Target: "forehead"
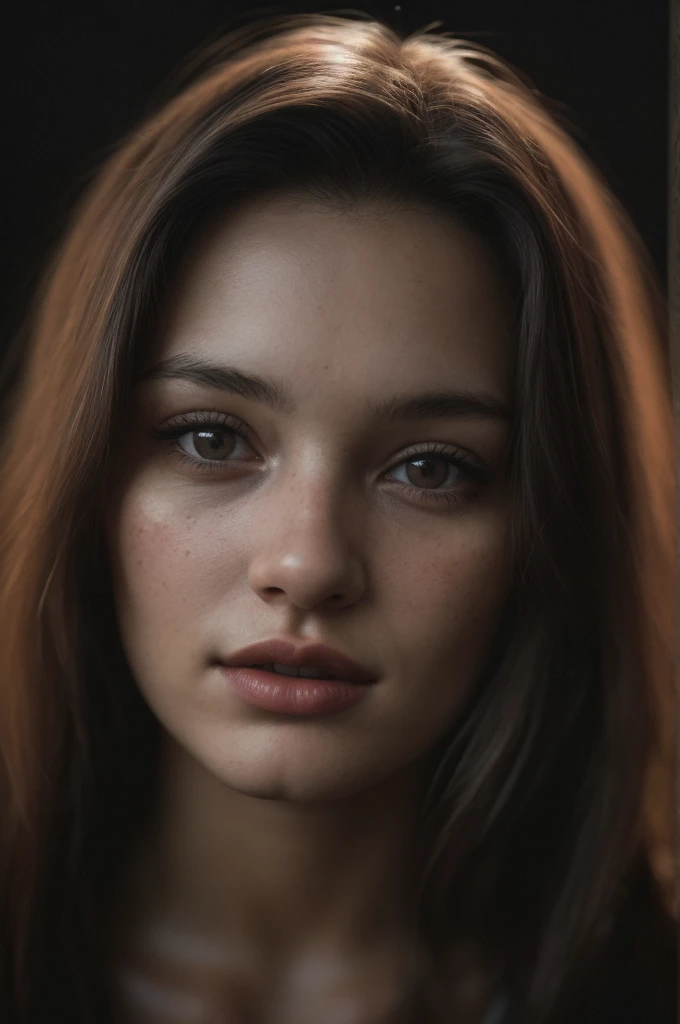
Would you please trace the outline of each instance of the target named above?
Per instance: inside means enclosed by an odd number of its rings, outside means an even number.
[[[232,210],[205,226],[182,258],[148,363],[185,353],[238,364],[244,369],[295,379],[375,382],[381,387],[403,389],[405,383],[434,385],[445,379],[458,385],[496,390],[499,398],[509,396],[513,357],[512,297],[495,253],[484,239],[450,217],[415,208],[379,214],[368,208],[340,212],[315,202],[257,199]]]

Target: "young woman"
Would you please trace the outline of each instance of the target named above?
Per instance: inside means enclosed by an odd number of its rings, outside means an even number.
[[[673,423],[662,299],[642,243],[599,174],[526,78],[482,46],[425,31],[404,39],[368,16],[303,15],[263,19],[226,35],[108,159],[82,199],[41,283],[17,356],[23,372],[6,399],[2,442],[0,711],[3,1022],[245,1022],[292,1024],[670,1022],[675,1018],[672,789],[675,563]]]

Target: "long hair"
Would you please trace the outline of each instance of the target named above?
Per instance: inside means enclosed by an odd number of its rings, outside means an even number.
[[[5,397],[0,458],[0,900],[4,1017],[9,1022],[54,1019],[54,1006],[69,1007],[69,1021],[106,1021],[107,1003],[101,913],[120,858],[150,806],[160,729],[136,688],[116,627],[102,521],[135,378],[183,251],[203,224],[249,197],[268,194],[315,199],[342,208],[417,203],[474,228],[494,245],[515,294],[515,418],[510,450],[512,593],[485,667],[462,716],[438,745],[420,833],[424,862],[419,893],[422,929],[433,950],[443,949],[455,927],[473,937],[501,963],[512,1016],[523,1023],[605,1019],[596,979],[606,976],[620,925],[640,905],[673,915],[674,620],[676,573],[674,434],[664,299],[645,247],[603,176],[572,136],[566,120],[521,72],[480,44],[425,28],[405,38],[378,19],[346,12],[322,15],[276,15],[233,29],[202,49],[182,81],[103,157],[46,261],[13,356],[21,375]]]

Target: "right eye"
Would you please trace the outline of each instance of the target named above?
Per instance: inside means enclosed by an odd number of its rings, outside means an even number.
[[[242,461],[242,457],[237,455],[233,460],[230,457],[238,446],[237,438],[248,444],[252,434],[247,427],[235,418],[224,414],[217,414],[221,419],[216,418],[215,413],[195,413],[181,418],[163,427],[152,429],[151,434],[155,439],[169,442],[173,455],[183,463],[192,465],[201,470],[214,471],[229,461]],[[187,452],[180,440],[186,436],[191,438],[190,444],[195,453]]]

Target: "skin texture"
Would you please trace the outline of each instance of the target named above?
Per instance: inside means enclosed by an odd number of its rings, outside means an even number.
[[[272,198],[253,201],[210,223],[185,256],[145,366],[182,352],[280,380],[297,408],[289,415],[244,397],[174,379],[140,383],[107,518],[107,536],[121,640],[136,680],[165,733],[158,806],[122,880],[114,929],[120,1021],[347,1023],[400,1020],[398,1003],[423,967],[409,927],[413,910],[413,842],[424,792],[424,758],[454,722],[489,650],[510,586],[506,458],[509,424],[497,419],[449,417],[367,426],[368,401],[447,388],[481,389],[511,406],[513,358],[509,293],[494,254],[468,229],[421,209],[340,211]],[[210,661],[255,641],[281,635],[329,643],[380,676],[361,703],[339,714],[291,719],[245,705]],[[215,458],[192,424],[177,442],[157,440],[149,432],[188,413],[212,411],[234,416],[252,432],[249,442],[226,431],[218,436],[222,462],[214,475],[180,462],[171,453],[173,443],[198,462]],[[427,468],[415,460],[430,441],[473,454],[492,474],[483,487],[435,454]],[[458,494],[459,503],[418,496],[418,487]]]

